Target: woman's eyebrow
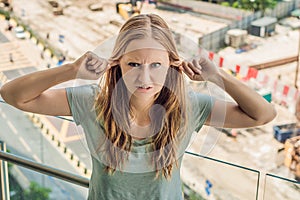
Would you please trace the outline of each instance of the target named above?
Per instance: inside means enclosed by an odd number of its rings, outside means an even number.
[[[170,59],[168,58],[166,58],[161,55],[158,55],[158,56],[147,58],[148,61],[149,59],[150,63],[159,62],[164,62]],[[124,62],[142,62],[144,59],[139,56],[126,56],[124,60],[126,61]]]
[[[141,59],[133,58],[129,58],[124,61],[128,62],[142,62]],[[159,62],[160,63],[164,61],[161,59],[152,59],[149,61],[149,65],[151,63],[155,63]]]
[[[142,60],[138,57],[134,57],[128,56],[129,57],[125,57],[125,60],[126,62],[131,61],[138,61]]]

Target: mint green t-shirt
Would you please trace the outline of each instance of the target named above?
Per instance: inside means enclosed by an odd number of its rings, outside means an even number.
[[[178,162],[178,168],[174,165],[171,177],[169,181],[162,176],[154,180],[155,174],[154,168],[149,161],[151,155],[148,150],[152,142],[151,138],[139,140],[134,140],[128,159],[122,171],[117,170],[113,175],[109,175],[104,171],[106,162],[101,153],[103,149],[99,151],[99,143],[105,140],[104,130],[101,124],[96,121],[96,113],[93,107],[96,95],[99,91],[99,87],[95,84],[66,88],[67,96],[71,111],[73,117],[76,125],[81,125],[85,133],[86,139],[92,160],[92,173],[89,186],[89,200],[139,200],[143,199],[152,200],[183,200],[182,185],[180,177],[180,169],[182,157],[194,131],[198,132],[205,122],[211,111],[213,103],[213,99],[206,95],[194,92],[188,92],[187,97],[187,103],[190,105],[188,111],[188,124],[185,136],[180,143],[177,154]]]

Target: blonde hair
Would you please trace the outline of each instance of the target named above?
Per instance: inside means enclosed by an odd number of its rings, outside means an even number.
[[[185,93],[183,75],[178,67],[181,63],[171,31],[165,21],[157,15],[153,14],[146,15],[140,15],[130,18],[122,27],[117,38],[110,60],[111,63],[119,61],[124,54],[129,43],[134,40],[150,37],[154,39],[162,45],[169,52],[170,65],[163,88],[155,97],[154,103],[163,106],[165,110],[165,115],[161,115],[161,119],[156,119],[154,123],[151,122],[152,130],[156,130],[158,133],[152,136],[151,151],[156,152],[152,154],[152,163],[156,171],[156,178],[162,173],[165,178],[170,178],[174,162],[178,167],[176,153],[179,135],[184,132],[181,127],[185,127],[186,116]],[[130,120],[129,120],[131,109],[126,98],[128,99],[127,89],[123,81],[120,66],[117,65],[112,67],[107,71],[101,91],[98,95],[95,102],[95,107],[97,114],[97,120],[102,123],[105,131],[105,136],[110,140],[110,144],[105,147],[105,153],[107,164],[106,170],[111,173],[114,173],[117,167],[123,166],[130,150],[132,145],[132,138],[130,134],[127,134],[130,127]],[[117,122],[121,119],[122,123]]]

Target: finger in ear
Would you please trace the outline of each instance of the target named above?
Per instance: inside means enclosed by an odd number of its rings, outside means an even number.
[[[170,66],[173,66],[178,67],[182,66],[182,60],[175,60],[177,61],[172,61],[170,62]]]
[[[111,68],[117,66],[121,65],[120,64],[120,62],[115,60],[110,60],[109,58],[108,62],[108,66]]]

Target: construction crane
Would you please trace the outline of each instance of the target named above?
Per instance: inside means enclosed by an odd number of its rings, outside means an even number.
[[[116,3],[116,12],[122,16],[125,20],[129,19],[132,16],[139,15],[141,11],[143,4],[144,0],[131,0],[128,2],[120,2]]]

